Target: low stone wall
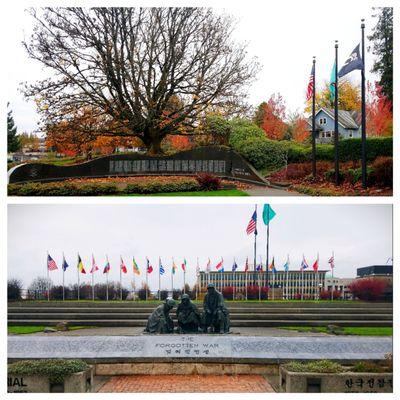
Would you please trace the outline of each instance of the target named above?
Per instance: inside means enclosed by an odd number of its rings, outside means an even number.
[[[268,364],[263,365],[257,364],[237,364],[215,363],[115,363],[113,364],[101,363],[94,365],[95,371],[95,375],[102,376],[129,375],[140,375],[144,374],[149,375],[188,375],[192,374],[207,375],[239,375],[243,374],[248,375],[277,375],[279,368],[278,364],[274,365]]]
[[[280,388],[282,392],[293,393],[306,393],[310,392],[333,393],[393,393],[393,373],[358,373],[354,372],[332,373],[321,373],[295,372],[287,371],[284,367],[280,367],[279,373],[280,375]]]
[[[65,378],[63,384],[51,384],[49,378],[45,376],[31,375],[21,375],[17,376],[13,375],[8,375],[7,389],[8,393],[49,393],[53,392],[76,393],[83,393],[90,392],[93,380],[93,369],[92,366],[89,370],[81,372],[75,373]]]

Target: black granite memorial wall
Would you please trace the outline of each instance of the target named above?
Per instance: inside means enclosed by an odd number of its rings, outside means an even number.
[[[106,156],[82,163],[68,166],[59,166],[41,163],[27,163],[16,167],[9,171],[9,183],[38,182],[54,181],[75,178],[83,178],[150,175],[195,175],[199,173],[210,173],[224,178],[228,178],[261,185],[267,185],[266,180],[240,155],[228,147],[214,146],[207,146],[185,151],[168,156],[150,156],[142,154],[126,154]]]

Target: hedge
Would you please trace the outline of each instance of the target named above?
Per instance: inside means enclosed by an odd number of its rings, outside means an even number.
[[[85,371],[90,367],[86,362],[79,360],[46,359],[45,359],[35,361],[31,360],[16,362],[8,365],[8,374],[17,375],[34,375],[47,376],[51,383],[62,383],[66,377],[74,373]]]
[[[119,189],[115,184],[109,183],[94,183],[82,185],[78,185],[74,183],[66,182],[37,183],[11,184],[8,185],[8,195],[23,196],[91,196],[119,194],[149,194],[165,192],[175,192],[196,191],[200,190],[200,184],[193,178],[188,178],[175,182],[145,182],[131,183],[126,185],[125,189]]]

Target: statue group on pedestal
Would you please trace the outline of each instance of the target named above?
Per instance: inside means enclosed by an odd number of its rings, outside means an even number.
[[[196,333],[200,332],[207,333],[228,333],[230,328],[229,311],[225,306],[222,294],[216,290],[214,284],[210,283],[207,287],[207,292],[204,299],[203,306],[204,313],[201,314],[196,305],[192,302],[187,294],[182,295],[181,300],[177,307],[176,314],[178,324],[177,333]],[[158,333],[162,334],[174,332],[174,322],[169,314],[176,304],[175,300],[169,298],[155,309],[149,317],[145,331],[149,333]]]

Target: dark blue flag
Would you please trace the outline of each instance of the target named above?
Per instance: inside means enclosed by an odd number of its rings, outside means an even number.
[[[359,69],[360,71],[363,67],[363,61],[360,54],[360,45],[358,44],[354,50],[352,52],[338,73],[338,77],[340,78],[354,70]]]

